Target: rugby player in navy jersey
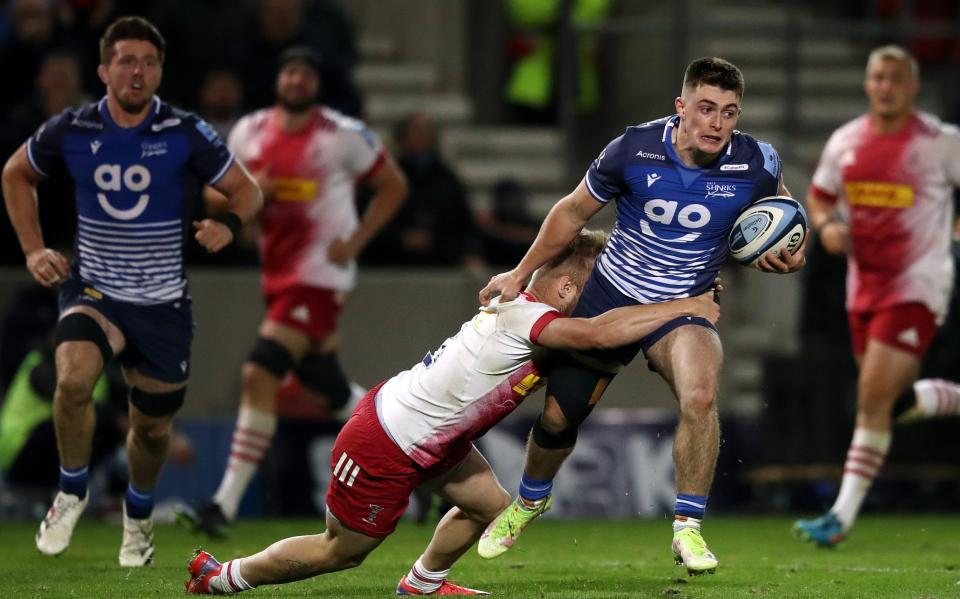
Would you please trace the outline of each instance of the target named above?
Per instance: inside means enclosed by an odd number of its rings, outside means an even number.
[[[573,314],[588,317],[624,305],[656,303],[700,294],[710,287],[727,256],[727,237],[738,214],[753,201],[769,195],[789,195],[782,181],[780,160],[774,148],[736,130],[745,83],[738,67],[720,58],[701,58],[688,65],[674,115],[627,129],[603,150],[577,188],[552,208],[531,248],[514,270],[494,276],[479,296],[484,306],[498,293],[505,302],[515,297],[533,271],[561,250],[599,210],[614,199],[617,207],[616,225]],[[715,571],[718,563],[699,533],[719,449],[719,423],[715,401],[723,350],[715,327],[703,319],[681,318],[666,324],[639,342],[614,351],[572,353],[548,371],[547,403],[531,432],[518,498],[486,530],[477,548],[482,557],[493,558],[508,550],[528,523],[551,507],[552,480],[575,443],[578,429],[617,372],[640,352],[673,389],[681,410],[673,447],[677,490],[672,548],[676,562],[693,574]],[[757,265],[762,272],[787,273],[801,269],[806,262],[802,246],[795,254],[765,255]]]
[[[191,231],[202,246],[213,253],[224,248],[263,205],[259,187],[210,126],[196,116],[163,103],[155,94],[161,80],[165,41],[152,24],[139,17],[123,17],[111,24],[101,39],[98,73],[107,90],[101,101],[78,109],[68,109],[43,124],[5,164],[2,181],[6,206],[33,277],[44,286],[60,285],[60,319],[55,332],[57,383],[54,400],[54,419],[61,465],[59,491],[35,538],[40,553],[56,556],[67,549],[76,524],[88,502],[87,475],[95,417],[91,393],[105,364],[117,356],[130,387],[129,406],[130,430],[127,439],[130,482],[125,496],[120,566],[144,566],[153,560],[152,492],[168,452],[173,416],[183,403],[188,378],[193,322],[183,263],[184,236]],[[76,191],[78,226],[73,265],[62,255],[44,246],[36,205],[36,185],[47,176],[72,178]],[[196,181],[210,184],[229,198],[226,214],[190,223]]]

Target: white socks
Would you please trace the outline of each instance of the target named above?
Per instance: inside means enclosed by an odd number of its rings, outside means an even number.
[[[846,459],[840,491],[832,510],[846,531],[852,527],[864,499],[874,479],[883,465],[891,443],[892,435],[891,431],[874,431],[862,428],[856,428]]]
[[[251,408],[241,406],[235,428],[226,470],[220,485],[213,499],[228,520],[235,520],[240,502],[263,457],[270,446],[277,424],[277,417],[275,413],[262,412]]]
[[[242,558],[226,561],[221,566],[220,573],[216,576],[210,578],[209,583],[210,590],[221,594],[236,593],[255,588],[245,581],[240,572],[241,568]]]
[[[914,383],[913,388],[916,396],[917,406],[922,414],[929,417],[938,416],[960,415],[960,386],[952,382],[940,379],[924,379]]]
[[[685,528],[691,528],[700,529],[701,525],[701,520],[696,518],[688,517],[684,517],[683,521],[675,518],[673,522],[673,529],[674,533],[678,532]]]
[[[407,584],[412,587],[425,594],[433,593],[438,589],[449,574],[450,569],[435,572],[427,570],[422,564],[422,555],[412,567],[406,578]]]

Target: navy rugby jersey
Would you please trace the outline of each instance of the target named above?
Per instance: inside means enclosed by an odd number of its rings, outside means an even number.
[[[76,254],[72,275],[110,297],[135,304],[156,304],[180,299],[187,291],[183,262],[183,243],[196,188],[195,182],[215,184],[233,164],[233,156],[210,126],[194,114],[176,109],[154,97],[152,108],[144,122],[133,128],[118,127],[109,114],[105,99],[78,109],[68,109],[44,123],[27,142],[27,155],[32,168],[42,176],[67,175],[74,180],[78,219]]]
[[[588,170],[585,179],[590,192],[601,204],[616,200],[617,220],[608,244],[598,259],[596,269],[621,292],[641,303],[655,303],[701,294],[711,286],[728,253],[727,237],[737,217],[744,208],[757,199],[776,194],[779,184],[781,164],[774,147],[735,130],[731,140],[714,164],[706,168],[686,166],[677,154],[671,140],[672,128],[678,124],[679,116],[674,116],[627,128],[624,134],[610,142]]]

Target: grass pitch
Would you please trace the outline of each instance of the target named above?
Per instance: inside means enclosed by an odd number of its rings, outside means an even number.
[[[791,519],[714,517],[707,520],[703,533],[721,562],[716,575],[691,578],[672,564],[668,521],[540,521],[532,525],[516,548],[499,559],[484,562],[472,550],[456,565],[450,578],[505,598],[596,598],[633,597],[706,598],[856,597],[937,598],[960,597],[960,518],[952,517],[866,517],[860,520],[852,538],[836,550],[821,550],[794,540],[789,534]],[[157,528],[157,562],[150,568],[127,570],[116,566],[121,527],[84,520],[79,526],[70,549],[57,559],[41,556],[34,547],[35,525],[0,523],[0,598],[182,597],[186,563],[199,539],[171,525]],[[284,586],[264,587],[245,594],[250,597],[388,597],[429,540],[432,528],[405,524],[358,568]],[[319,532],[323,525],[318,521],[242,521],[229,541],[204,545],[221,560],[255,552],[281,537]]]

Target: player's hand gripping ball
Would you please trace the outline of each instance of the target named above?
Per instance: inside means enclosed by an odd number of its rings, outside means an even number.
[[[792,198],[784,196],[770,196],[761,199],[747,207],[738,217],[729,235],[728,242],[730,255],[739,263],[745,266],[755,266],[760,257],[769,252],[778,253],[785,248],[792,254],[800,248],[806,235],[807,221],[805,212],[801,204]]]

